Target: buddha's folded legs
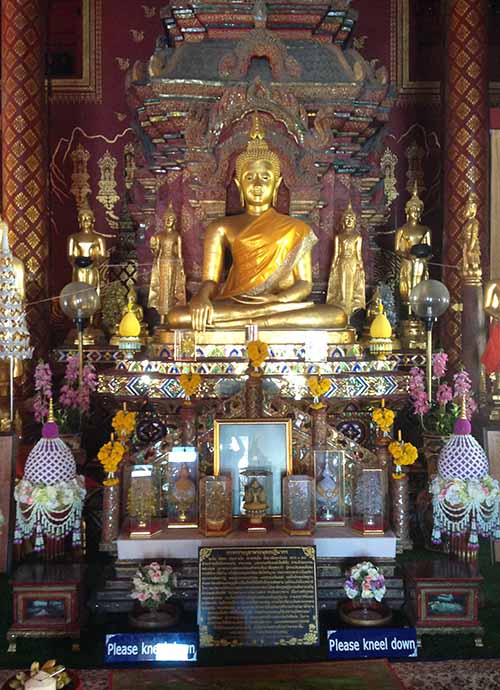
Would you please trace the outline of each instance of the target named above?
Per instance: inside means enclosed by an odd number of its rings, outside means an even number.
[[[268,303],[264,305],[244,305],[227,300],[223,302],[214,302],[213,319],[209,327],[225,329],[243,327],[250,324],[255,324],[265,328],[308,328],[313,329],[336,328],[344,328],[347,324],[347,318],[345,312],[340,308],[333,305],[317,305],[311,302],[297,303]],[[192,326],[190,309],[186,306],[173,308],[168,314],[167,323],[172,328],[184,328],[189,330]]]

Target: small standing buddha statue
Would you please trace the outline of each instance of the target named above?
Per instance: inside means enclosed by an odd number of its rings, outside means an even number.
[[[95,288],[100,295],[100,265],[107,255],[105,238],[94,231],[95,219],[93,211],[86,204],[78,212],[79,232],[69,235],[67,249],[69,261],[73,267],[72,280],[89,284]],[[104,332],[95,326],[95,315],[90,318],[90,325],[86,327],[83,336],[84,345],[91,345],[105,341]],[[67,335],[67,341],[77,343],[76,331],[74,329]]]
[[[405,348],[414,349],[425,349],[425,333],[421,321],[412,315],[410,304],[410,294],[413,288],[421,282],[429,278],[428,267],[428,260],[430,255],[431,239],[431,230],[420,222],[424,207],[423,203],[418,194],[418,185],[415,180],[412,195],[405,207],[406,215],[406,223],[395,232],[395,251],[400,260],[399,279],[399,291],[400,301],[403,308],[403,318],[400,323],[401,333],[401,343]]]
[[[356,230],[357,218],[350,201],[342,216],[341,223],[341,231],[334,238],[334,249],[327,294],[327,303],[337,304],[341,306],[349,318],[354,311],[365,308],[365,274],[362,256],[362,237],[360,232]]]
[[[106,256],[106,243],[105,238],[97,234],[94,229],[95,221],[94,212],[87,206],[83,206],[78,213],[79,232],[70,235],[68,239],[68,254],[69,260],[73,268],[72,280],[87,283],[93,286],[99,294],[100,290],[100,283],[99,266]]]
[[[482,285],[481,252],[479,234],[479,223],[476,217],[478,208],[478,196],[472,191],[468,197],[464,211],[466,222],[464,228],[464,240],[462,254],[462,276],[463,280],[466,285]]]
[[[345,328],[347,321],[346,314],[340,306],[309,302],[312,289],[312,271],[311,250],[317,239],[312,229],[303,221],[278,212],[273,208],[281,181],[280,160],[277,154],[269,149],[258,116],[254,114],[248,145],[237,158],[235,180],[244,210],[241,214],[222,218],[209,224],[205,232],[201,287],[186,306],[173,308],[168,314],[167,321],[170,328],[204,331],[208,328],[228,329],[256,325],[263,328],[289,329],[294,328]],[[226,250],[231,254],[232,263],[225,281],[223,277]]]
[[[165,325],[168,312],[177,305],[186,305],[186,282],[183,264],[182,245],[182,239],[180,234],[176,229],[177,217],[170,202],[163,217],[163,228],[151,237],[150,244],[153,255],[153,262],[148,302],[149,307],[156,309],[160,316],[160,324]]]

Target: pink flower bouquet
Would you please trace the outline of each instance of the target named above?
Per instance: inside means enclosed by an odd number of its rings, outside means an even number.
[[[173,570],[171,566],[167,565],[161,565],[157,562],[154,562],[141,567],[137,570],[133,579],[133,589],[131,594],[131,598],[136,600],[143,606],[150,609],[156,609],[168,600],[172,595],[172,589],[175,584]]]

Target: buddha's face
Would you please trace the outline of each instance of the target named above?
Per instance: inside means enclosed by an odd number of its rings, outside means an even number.
[[[169,211],[165,213],[164,220],[164,226],[167,231],[170,231],[174,229],[176,222],[176,217],[174,213]]]
[[[86,211],[81,212],[79,217],[81,229],[84,231],[88,231],[92,230],[94,223],[94,217],[92,212]]]
[[[421,216],[421,211],[418,205],[412,203],[407,206],[406,210],[407,220],[414,223],[419,223]]]
[[[270,206],[272,202],[275,189],[279,181],[276,176],[271,163],[265,160],[257,160],[246,165],[239,180],[239,184],[244,200],[247,205],[256,207],[261,206]]]
[[[356,225],[356,216],[355,214],[350,212],[346,212],[343,217],[343,228],[348,231],[351,231],[355,229]]]

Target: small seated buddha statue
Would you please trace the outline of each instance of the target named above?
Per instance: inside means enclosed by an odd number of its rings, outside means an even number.
[[[78,213],[79,232],[70,235],[68,239],[68,254],[69,260],[73,268],[72,280],[87,283],[94,286],[99,295],[100,289],[100,285],[99,266],[106,256],[106,243],[105,239],[94,231],[95,220],[93,211],[87,206],[81,208]]]
[[[365,273],[362,255],[362,234],[356,230],[357,218],[350,201],[343,214],[341,221],[341,230],[334,238],[334,249],[327,294],[327,303],[340,304],[349,318],[354,311],[365,308],[366,304],[365,297]]]
[[[140,332],[139,336],[141,344],[146,345],[148,336],[147,325],[144,321],[144,311],[141,305],[137,301],[137,293],[135,289],[131,288],[128,293],[127,304],[124,305],[121,311],[121,318],[116,324],[114,333],[110,341],[110,345],[118,345],[120,336],[121,335],[119,331],[122,319],[127,313],[132,312],[135,316],[140,325]]]
[[[202,332],[209,328],[223,329],[240,328],[253,324],[263,328],[343,329],[348,320],[342,308],[328,304],[319,305],[309,300],[312,289],[312,271],[311,250],[317,239],[311,227],[300,220],[278,212],[273,208],[281,180],[279,155],[269,149],[262,127],[255,113],[247,147],[237,158],[235,181],[245,210],[241,214],[222,218],[209,224],[205,233],[201,287],[186,306],[176,307],[169,311],[167,318],[168,326],[175,329],[191,329]],[[231,253],[232,263],[227,278],[223,280],[224,259],[226,250]]]
[[[263,522],[263,518],[268,510],[267,498],[264,488],[257,478],[253,478],[249,484],[245,488],[243,506],[245,513],[250,519],[250,523],[253,525],[259,525]]]
[[[416,181],[412,195],[405,207],[406,217],[406,223],[395,232],[395,252],[400,257],[399,290],[401,302],[405,308],[407,317],[411,317],[410,308],[410,294],[413,288],[422,281],[428,279],[427,257],[423,257],[414,248],[424,245],[431,246],[431,229],[420,223],[424,205],[418,194],[418,187]]]

